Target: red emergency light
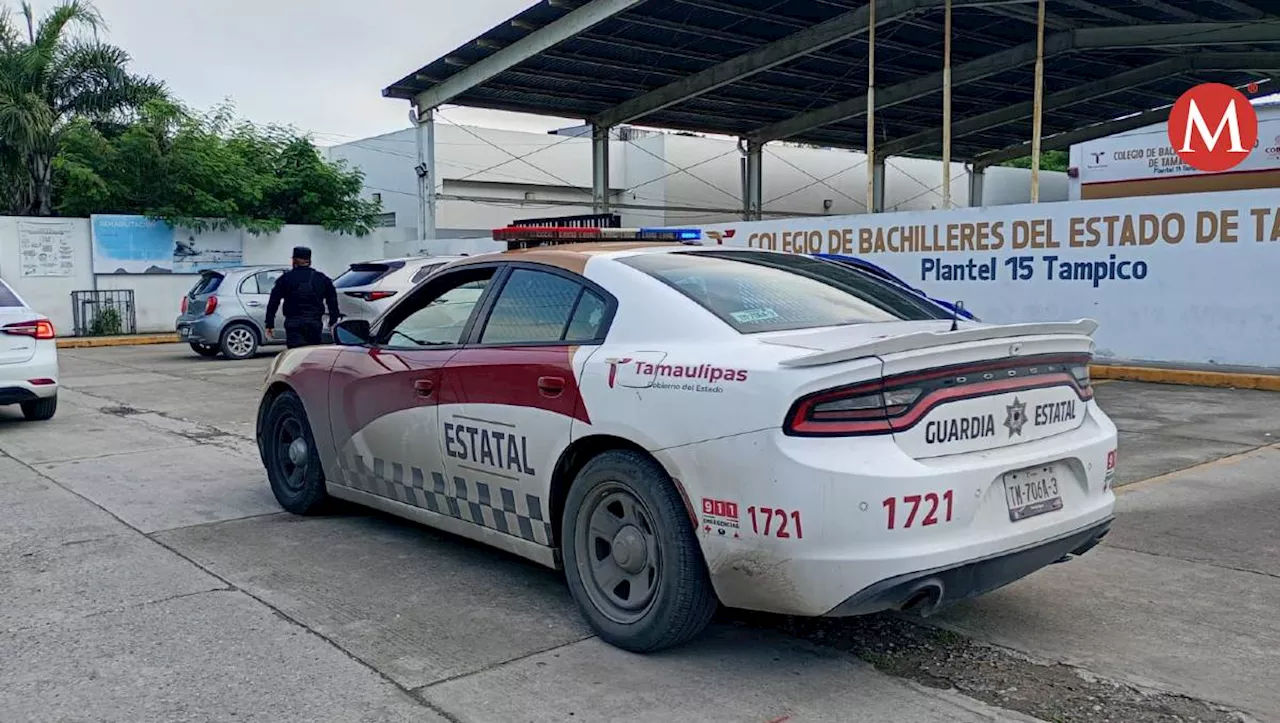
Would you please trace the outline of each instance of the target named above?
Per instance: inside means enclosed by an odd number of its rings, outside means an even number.
[[[701,233],[700,229],[623,228],[593,227],[509,226],[504,228],[494,229],[492,233],[494,240],[507,242],[509,248],[514,249],[596,241],[624,242],[631,241],[666,241],[700,245]]]

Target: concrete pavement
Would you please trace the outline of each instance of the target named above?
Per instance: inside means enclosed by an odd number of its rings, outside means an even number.
[[[886,674],[851,655],[785,635],[768,625],[718,624],[694,645],[647,658],[626,654],[589,637],[558,574],[428,529],[358,510],[319,519],[292,518],[275,506],[250,437],[265,358],[239,363],[202,359],[181,346],[62,350],[64,392],[58,417],[43,426],[26,424],[0,409],[0,505],[9,512],[0,527],[0,661],[0,710],[5,720],[198,721],[612,721],[1019,721],[1020,715]],[[1274,613],[1280,579],[1273,520],[1280,509],[1280,449],[1259,449],[1280,440],[1280,398],[1268,392],[1194,389],[1115,382],[1098,387],[1098,397],[1122,428],[1120,482],[1128,485],[1116,530],[1102,547],[1079,561],[1055,567],[942,616],[943,625],[1047,661],[1066,661],[1112,680],[1136,682],[1243,710],[1260,720],[1280,720],[1280,700],[1271,684],[1280,648],[1280,619]]]

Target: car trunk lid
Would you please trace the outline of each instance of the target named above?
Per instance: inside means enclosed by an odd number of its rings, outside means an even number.
[[[14,333],[10,331],[3,331],[0,335],[0,366],[27,362],[34,356],[37,340],[33,333]],[[12,307],[0,306],[0,330],[18,325],[25,330],[30,328],[43,317],[24,307]]]
[[[221,272],[210,270],[200,271],[200,277],[189,291],[185,300],[185,309],[182,314],[183,319],[196,319],[205,315],[210,297],[215,296],[220,288],[225,277]]]
[[[857,395],[830,395],[821,402],[827,419],[862,417],[844,427],[830,426],[851,433],[891,432],[901,449],[916,459],[996,449],[1072,431],[1084,422],[1086,403],[1092,396],[1087,367],[1093,348],[1094,321],[1082,320],[1075,322],[996,325],[962,324],[951,332],[951,322],[904,322],[825,330],[770,339],[765,341],[804,348],[807,352],[782,361],[781,365],[799,368],[845,364],[874,357],[883,364],[879,388],[859,389]]]

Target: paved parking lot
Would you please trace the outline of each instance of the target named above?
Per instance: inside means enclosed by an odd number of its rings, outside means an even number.
[[[0,591],[0,719],[18,721],[567,721],[1026,721],[1016,710],[1033,710],[1045,720],[1105,720],[1119,709],[1103,693],[1089,693],[1091,704],[1046,714],[1023,699],[1105,689],[1152,700],[1149,716],[1115,720],[1169,720],[1179,710],[1213,721],[1238,710],[1257,720],[1280,720],[1280,536],[1280,395],[1262,392],[1164,387],[1117,382],[1098,386],[1098,398],[1122,429],[1119,520],[1107,542],[1083,559],[1049,569],[931,621],[945,630],[918,647],[882,637],[898,620],[828,622],[819,627],[727,612],[705,637],[680,650],[640,658],[609,647],[590,637],[557,574],[487,548],[361,510],[306,521],[280,513],[270,493],[252,440],[257,391],[268,358],[238,363],[198,358],[180,345],[62,351],[63,389],[58,417],[38,426],[0,409]],[[995,679],[975,679],[988,663]]]

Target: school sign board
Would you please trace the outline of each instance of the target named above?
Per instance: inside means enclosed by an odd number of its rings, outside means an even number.
[[[996,323],[1094,318],[1101,324],[1096,337],[1100,358],[1178,363],[1280,367],[1280,190],[1274,189],[883,214],[804,218],[704,226],[704,243],[754,247],[797,253],[850,254],[882,266],[935,298],[961,301],[982,320]]]

